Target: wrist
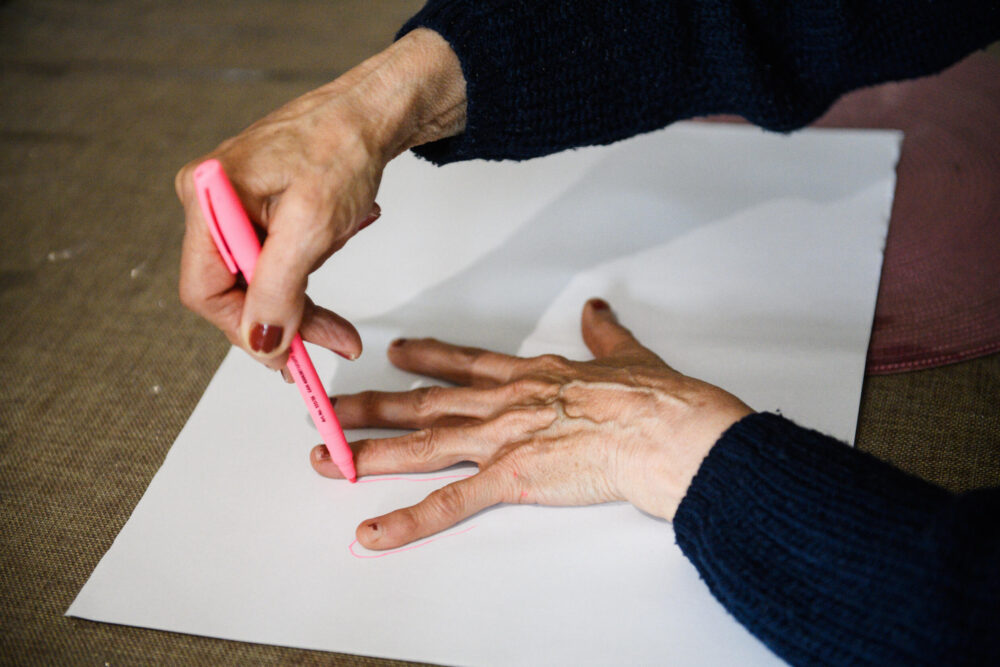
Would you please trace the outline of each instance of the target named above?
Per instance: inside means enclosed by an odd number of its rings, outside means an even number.
[[[707,393],[691,404],[689,414],[678,414],[670,421],[667,431],[651,430],[643,445],[629,452],[625,498],[648,513],[671,521],[703,462],[720,438],[736,423],[754,411],[734,396],[716,388],[705,385]]]
[[[384,164],[409,148],[459,134],[465,129],[465,80],[457,57],[448,44],[439,34],[427,29],[416,29],[346,74],[331,85],[342,85],[352,101],[351,107],[357,111],[369,150],[380,155]]]
[[[395,45],[402,51],[403,74],[409,86],[406,94],[401,97],[404,102],[395,144],[395,155],[415,146],[457,135],[465,130],[466,116],[466,82],[457,56],[447,41],[436,32],[423,28],[418,28],[401,38]]]

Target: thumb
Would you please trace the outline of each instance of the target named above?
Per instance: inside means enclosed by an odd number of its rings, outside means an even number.
[[[619,356],[658,357],[639,343],[632,333],[618,322],[617,317],[607,302],[599,298],[593,298],[585,304],[581,320],[583,338],[587,346],[596,358]]]
[[[348,224],[338,225],[328,206],[314,196],[305,196],[293,186],[284,193],[276,207],[253,274],[249,281],[240,326],[240,338],[245,348],[267,365],[279,368],[284,364],[288,346],[301,325],[306,301],[305,292],[309,274],[327,255],[342,234],[338,233],[340,228],[347,230]],[[361,353],[357,331],[344,321],[331,326],[344,326],[343,339],[357,339],[357,354]]]

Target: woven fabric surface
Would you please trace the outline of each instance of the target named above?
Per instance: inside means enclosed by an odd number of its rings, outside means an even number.
[[[420,2],[308,2],[173,2],[142,6],[122,0],[102,4],[11,2],[0,9],[0,311],[0,664],[100,665],[405,664],[390,661],[233,642],[71,619],[62,615],[130,515],[228,349],[228,344],[212,327],[183,309],[176,296],[183,216],[172,189],[175,170],[282,103],[329,80],[390,43],[394,32]]]
[[[385,44],[420,2],[200,2],[182,1],[136,6],[123,0],[96,4],[7,2],[0,10],[0,364],[0,664],[106,665],[403,664],[373,659],[211,639],[65,618],[65,611],[136,505],[226,352],[227,344],[217,331],[179,306],[176,290],[182,219],[171,185],[177,168],[281,103],[332,78]],[[1000,354],[950,367],[869,379],[863,400],[859,445],[912,471],[953,488],[1000,483],[1000,431],[996,407],[1000,393]]]

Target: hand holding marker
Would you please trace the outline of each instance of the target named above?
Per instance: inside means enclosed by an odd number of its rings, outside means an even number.
[[[213,239],[227,267],[233,274],[241,273],[249,285],[261,248],[255,231],[221,164],[215,159],[204,161],[194,170],[193,178],[199,202]],[[354,483],[357,477],[352,454],[328,396],[305,348],[300,334],[296,333],[291,342],[288,366],[319,432],[333,460],[346,478]]]

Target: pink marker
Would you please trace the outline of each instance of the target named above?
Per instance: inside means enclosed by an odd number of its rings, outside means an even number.
[[[195,169],[193,177],[200,205],[216,245],[227,267],[234,274],[241,272],[249,285],[261,248],[255,231],[221,164],[215,158],[204,162]],[[353,483],[357,478],[352,453],[329,399],[300,336],[297,332],[290,344],[288,365],[313,420],[333,460],[345,477]]]

